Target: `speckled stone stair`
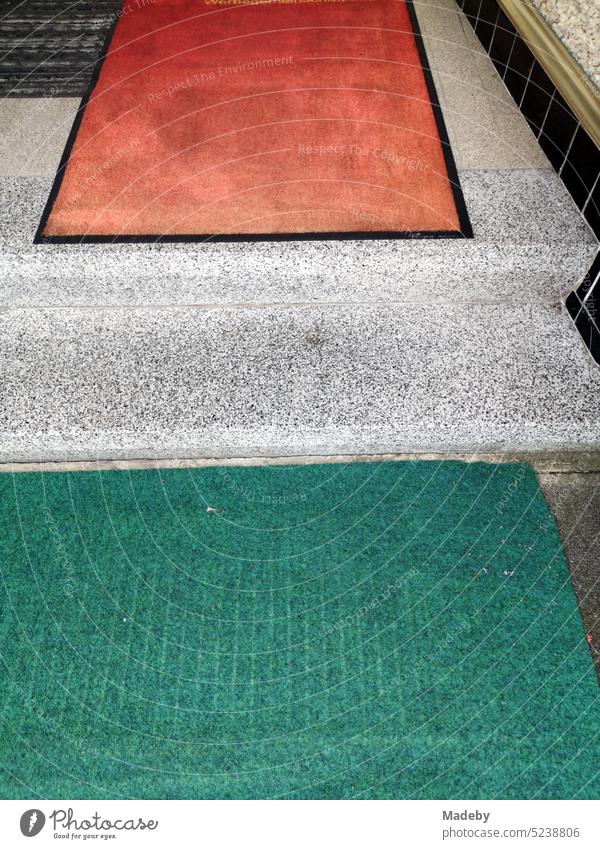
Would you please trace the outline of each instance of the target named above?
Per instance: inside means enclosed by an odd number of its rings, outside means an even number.
[[[220,304],[458,302],[556,301],[576,287],[591,264],[598,244],[561,182],[551,169],[463,170],[461,181],[475,235],[474,239],[424,239],[196,244],[33,245],[32,240],[52,181],[35,178],[0,179],[0,306],[123,306]]]
[[[0,100],[0,307],[203,305],[302,303],[456,303],[558,301],[579,284],[590,265],[598,243],[548,161],[480,43],[453,0],[420,0],[415,6],[474,236],[467,239],[418,239],[204,244],[33,245],[33,239],[54,180],[60,156],[79,105],[77,98]]]
[[[600,446],[600,368],[592,362],[570,319],[554,306],[518,305],[429,305],[322,307],[102,310],[16,310],[0,316],[0,346],[4,354],[0,371],[0,461],[23,461],[112,458],[236,456],[453,451],[542,450]]]
[[[599,447],[600,439],[600,375],[561,304],[586,273],[598,244],[453,0],[421,0],[416,7],[474,234],[473,239],[414,239],[203,244],[33,245],[33,240],[79,100],[12,98],[0,102],[0,461],[27,461],[110,458],[193,457],[448,451],[551,450]]]

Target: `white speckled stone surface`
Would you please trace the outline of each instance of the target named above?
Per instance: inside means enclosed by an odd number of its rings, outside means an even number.
[[[32,245],[32,239],[50,187],[49,179],[0,178],[0,306],[188,305],[193,304],[302,302],[344,302],[557,300],[576,286],[590,265],[597,243],[557,175],[546,169],[463,171],[460,176],[476,238],[472,239],[429,239],[145,245]]]
[[[0,346],[4,352],[0,377],[0,460],[91,459],[106,457],[231,456],[428,451],[550,450],[598,445],[600,441],[600,369],[591,362],[571,322],[555,308],[543,305],[430,306],[407,305],[400,307],[372,307],[245,309],[35,310],[11,311],[0,314]]]
[[[600,93],[600,0],[530,0],[531,4],[537,8],[576,59]]]

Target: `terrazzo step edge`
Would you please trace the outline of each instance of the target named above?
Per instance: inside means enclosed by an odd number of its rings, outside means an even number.
[[[471,239],[422,239],[244,242],[232,243],[37,245],[32,242],[52,182],[36,178],[0,178],[0,307],[123,306],[293,302],[458,302],[557,301],[576,288],[589,268],[599,245],[557,175],[545,168],[495,171],[463,171],[460,176],[475,236]]]
[[[0,315],[0,462],[72,460],[413,452],[536,451],[600,447],[600,369],[593,363],[568,316],[552,305],[406,305],[386,307],[240,309],[14,310]]]

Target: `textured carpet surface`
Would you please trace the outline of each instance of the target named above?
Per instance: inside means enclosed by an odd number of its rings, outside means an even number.
[[[2,723],[0,733],[1,795],[5,797],[77,798],[350,797],[373,798],[596,798],[598,793],[598,686],[555,525],[529,466],[446,462],[0,475]]]
[[[0,97],[82,97],[87,93],[96,61],[104,41],[122,6],[120,0],[0,0]]]
[[[453,164],[449,171],[407,3],[402,0],[279,3],[221,6],[198,0],[154,0],[120,16],[65,167],[58,173],[62,181],[42,233],[47,237],[152,237],[359,233],[364,232],[461,233],[455,195],[459,190]]]

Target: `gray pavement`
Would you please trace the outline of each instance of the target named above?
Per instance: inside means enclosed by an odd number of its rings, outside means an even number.
[[[538,477],[547,502],[557,521],[586,633],[591,636],[590,649],[594,658],[597,673],[600,682],[600,473],[596,472],[576,473],[539,473]]]

